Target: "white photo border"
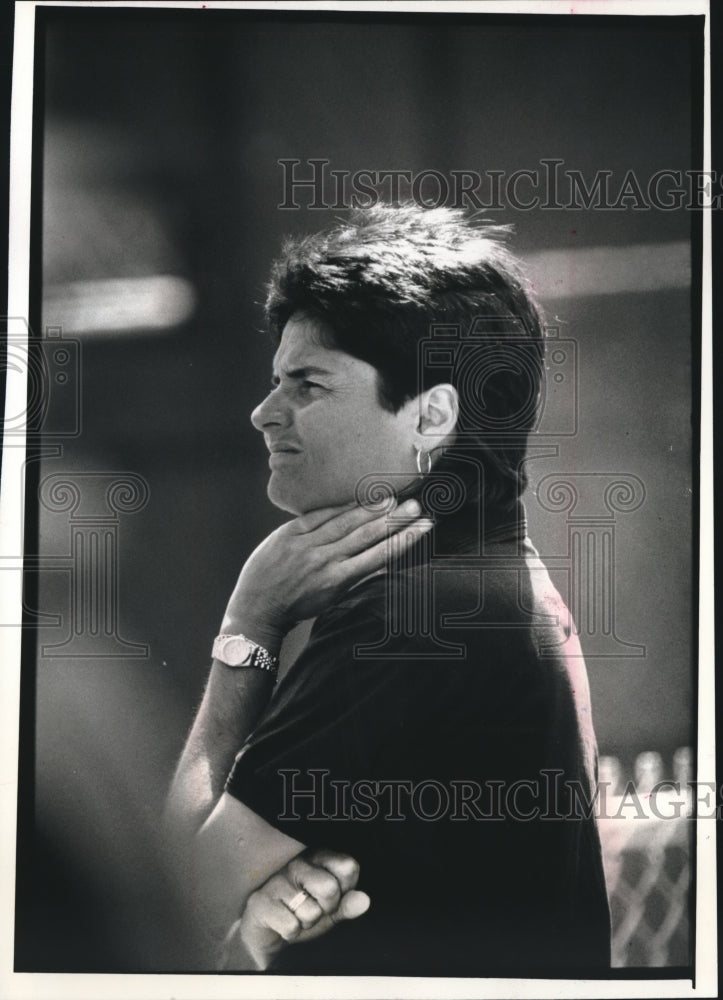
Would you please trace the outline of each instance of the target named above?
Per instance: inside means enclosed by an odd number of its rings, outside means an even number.
[[[0,925],[0,994],[13,1000],[51,998],[151,998],[300,997],[516,997],[708,997],[717,996],[716,873],[715,837],[707,824],[697,825],[695,988],[690,980],[638,979],[622,976],[602,981],[483,979],[408,979],[377,977],[299,977],[156,974],[127,975],[14,973],[13,964],[14,887],[17,797],[21,628],[0,628],[0,701],[4,723],[0,728],[0,874],[4,887]],[[698,734],[697,779],[701,782],[715,782],[715,735],[713,603],[712,273],[711,260],[711,212],[703,212],[703,241],[700,436],[699,669],[697,716]],[[711,171],[711,124],[709,4],[703,0],[629,2],[533,0],[526,2],[373,2],[221,3],[210,0],[205,3],[103,3],[104,8],[239,9],[472,13],[569,15],[574,11],[588,15],[705,15],[704,171]],[[11,127],[9,317],[29,316],[30,226],[35,15],[40,7],[91,7],[92,2],[63,3],[26,0],[16,5]],[[25,450],[21,439],[5,440],[0,499],[0,556],[17,549],[8,534],[24,522],[19,485],[23,479]],[[18,621],[22,607],[22,561],[13,572],[0,572],[0,606],[4,621]],[[25,404],[25,389],[17,379],[8,384],[6,414],[21,412]]]

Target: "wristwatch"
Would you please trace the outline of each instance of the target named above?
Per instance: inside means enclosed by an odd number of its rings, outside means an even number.
[[[212,657],[231,667],[253,667],[276,673],[278,666],[278,659],[270,654],[265,648],[242,635],[219,634],[214,641],[212,651]]]

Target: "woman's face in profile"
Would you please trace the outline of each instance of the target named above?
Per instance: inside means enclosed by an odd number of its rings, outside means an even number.
[[[344,352],[322,345],[321,324],[296,313],[287,322],[273,363],[273,387],[264,401],[252,412],[251,419],[255,428],[263,433],[269,453],[270,478],[267,491],[273,504],[294,514],[354,501],[358,480],[373,473],[396,473],[395,485],[401,488],[417,476],[414,436],[419,420],[417,400],[408,401],[396,414],[384,409],[378,400],[378,371],[371,365]]]

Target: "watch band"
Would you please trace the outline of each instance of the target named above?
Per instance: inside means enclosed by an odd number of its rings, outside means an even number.
[[[213,640],[212,656],[229,666],[235,667],[242,666],[249,666],[275,673],[278,668],[278,659],[262,646],[241,634],[230,634],[222,633]],[[229,644],[229,640],[233,640],[235,644],[245,644],[247,648],[242,659],[237,656],[228,657],[224,650]]]

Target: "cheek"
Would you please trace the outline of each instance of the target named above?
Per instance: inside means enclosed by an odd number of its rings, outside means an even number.
[[[404,462],[407,449],[401,429],[398,424],[387,421],[379,421],[369,436],[368,443],[369,450],[374,453],[389,466],[395,467]]]
[[[358,408],[330,408],[325,412],[321,406],[314,406],[296,416],[296,429],[305,447],[307,460],[304,464],[304,473],[317,475],[328,483],[333,480],[347,482],[374,471],[403,471],[413,460],[413,448],[405,446],[401,430],[395,422],[377,414],[371,417],[369,411]]]
[[[307,415],[307,420],[297,420],[297,426],[300,437],[310,455],[316,460],[327,464],[342,461],[348,456],[351,461],[354,454],[358,455],[374,441],[376,435],[366,427],[363,417],[351,413],[330,409],[326,411],[321,409]]]

